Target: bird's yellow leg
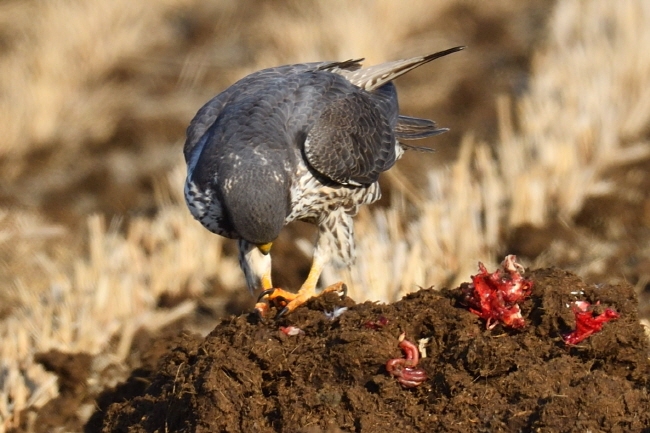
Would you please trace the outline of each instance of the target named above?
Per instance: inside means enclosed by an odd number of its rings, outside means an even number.
[[[293,311],[298,307],[316,295],[316,287],[319,279],[327,260],[316,253],[310,271],[307,278],[297,293],[293,293],[280,289],[273,289],[268,291],[268,298],[267,302],[273,303],[277,308],[281,308],[277,315],[277,318]],[[319,295],[333,291],[345,294],[347,293],[347,288],[344,283],[340,282],[327,287]]]
[[[274,290],[272,282],[270,261],[269,259],[269,264],[265,266],[260,276],[260,281],[263,291],[262,293],[273,292]],[[257,245],[257,249],[265,256],[269,256],[272,245],[272,242],[269,243]],[[259,314],[264,315],[268,309],[268,302],[260,302],[258,301],[255,306],[255,310]]]
[[[274,288],[272,282],[270,260],[268,260],[268,264],[262,271],[260,277],[260,282],[263,290],[259,296],[258,301],[255,305],[255,311],[259,314],[264,316],[268,310],[270,304],[279,309],[284,309],[289,303],[294,301],[300,294],[300,290],[297,294],[278,288]],[[308,280],[312,286],[312,295],[306,298],[305,300],[312,296],[316,285],[324,264],[320,264],[316,271],[313,266]],[[272,244],[268,243],[255,246],[265,256],[269,256]]]
[[[311,268],[307,278],[296,295],[287,306],[288,306],[294,303],[293,307],[289,307],[289,311],[293,311],[296,307],[300,305],[310,298],[315,296],[315,289],[325,264],[323,260],[319,260],[318,257],[315,257]],[[300,298],[301,302],[295,302],[298,298]]]
[[[278,317],[291,312],[311,298],[316,295],[316,287],[324,266],[323,260],[319,260],[315,257],[307,278],[297,293],[292,293],[281,290],[276,290],[271,294],[269,296],[271,301],[278,307],[283,307],[278,313]],[[275,299],[282,301],[277,303]]]
[[[325,260],[321,259],[317,253],[313,261],[307,278],[297,293],[293,293],[282,289],[269,287],[262,292],[255,307],[257,312],[263,314],[268,310],[269,304],[273,304],[276,308],[280,309],[279,316],[292,311],[307,300],[315,295],[315,289],[325,264]]]

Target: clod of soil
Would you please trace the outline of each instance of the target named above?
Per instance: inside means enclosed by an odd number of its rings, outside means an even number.
[[[369,432],[398,432],[547,431],[559,432],[612,431],[650,431],[650,414],[648,341],[638,320],[636,295],[629,285],[590,287],[568,272],[546,268],[526,274],[534,281],[532,296],[521,304],[526,326],[516,331],[499,326],[487,331],[484,322],[461,305],[462,290],[421,290],[389,306],[368,302],[361,304],[329,294],[312,300],[281,321],[259,321],[252,315],[223,319],[207,337],[177,339],[178,345],[162,355],[146,379],[148,385],[127,396],[121,391],[112,404],[104,403],[93,418],[96,429],[105,432],[195,431],[200,432],[310,432],[322,431]],[[427,337],[426,356],[418,364],[429,378],[417,387],[406,389],[384,369],[388,359],[403,357],[397,341],[402,331],[413,343]],[[620,312],[620,319],[604,324],[603,329],[576,346],[567,346],[561,338],[576,325],[570,304],[578,299]],[[294,326],[305,332],[292,336],[284,335],[279,326]],[[331,320],[323,312],[348,307],[338,318]],[[102,395],[102,401],[110,402],[111,390]]]

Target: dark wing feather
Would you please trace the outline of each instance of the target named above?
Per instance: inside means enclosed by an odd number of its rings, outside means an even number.
[[[345,75],[344,71],[355,71],[359,70],[362,66],[361,62],[365,59],[363,58],[357,59],[350,59],[345,61],[341,61],[327,62],[322,64],[317,70],[325,70],[336,73],[341,73],[341,75]]]
[[[441,134],[448,131],[448,128],[438,128],[435,122],[431,120],[401,115],[399,115],[395,131],[396,138],[399,140],[412,140],[421,139]]]
[[[380,173],[389,169],[395,162],[394,137],[388,120],[371,97],[352,85],[346,91],[332,92],[332,98],[324,101],[324,104],[307,135],[304,145],[304,154],[311,167],[324,176],[336,182],[347,185],[367,185],[377,181]]]

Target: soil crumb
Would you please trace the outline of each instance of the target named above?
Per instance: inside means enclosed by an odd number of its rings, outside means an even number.
[[[131,387],[133,394],[125,393],[124,386],[105,391],[92,423],[86,424],[86,431],[117,432],[416,432],[551,431],[555,432],[650,431],[650,414],[648,342],[637,316],[637,300],[631,285],[604,286],[588,285],[571,273],[555,269],[541,269],[525,275],[533,280],[532,296],[521,305],[526,327],[517,330],[503,329],[500,324],[488,331],[483,321],[463,307],[461,289],[421,290],[389,305],[373,303],[356,304],[350,299],[331,294],[316,298],[283,319],[259,321],[253,314],[223,319],[207,337],[185,335],[164,351],[158,350],[156,362],[146,353],[148,369],[134,371],[134,378],[147,386]],[[569,305],[579,299],[598,305],[596,309],[614,308],[621,316],[577,346],[567,346],[561,337],[573,329],[576,321]],[[427,355],[417,365],[427,372],[428,379],[419,386],[407,389],[385,372],[388,359],[404,357],[397,344],[400,333],[417,345],[420,339]],[[292,326],[302,330],[296,335],[287,335],[279,328]],[[347,307],[336,319],[325,313]]]

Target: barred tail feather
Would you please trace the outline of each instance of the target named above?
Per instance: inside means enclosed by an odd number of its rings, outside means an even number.
[[[463,50],[465,46],[459,46],[425,56],[421,56],[417,57],[389,62],[365,68],[359,69],[351,73],[344,74],[354,84],[368,91],[376,89],[404,74],[422,65],[444,56]]]

